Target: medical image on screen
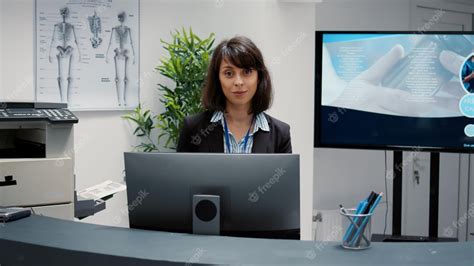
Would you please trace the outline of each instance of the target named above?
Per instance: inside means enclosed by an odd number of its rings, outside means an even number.
[[[461,81],[466,91],[470,93],[474,93],[474,54],[468,57],[465,61],[461,69]]]
[[[319,143],[323,146],[376,146],[411,147],[441,149],[469,149],[474,147],[474,129],[470,130],[474,115],[474,98],[470,97],[474,89],[474,35],[465,34],[375,33],[323,33],[318,35],[321,70],[320,86],[316,88],[320,103]]]

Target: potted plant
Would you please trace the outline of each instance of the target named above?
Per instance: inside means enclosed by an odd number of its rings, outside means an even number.
[[[146,152],[159,151],[160,144],[164,141],[164,148],[176,149],[177,142],[179,137],[179,131],[183,121],[186,116],[203,111],[201,100],[201,93],[214,43],[215,38],[215,34],[211,33],[207,38],[203,39],[194,34],[191,27],[188,33],[183,27],[182,31],[176,31],[172,34],[172,42],[166,42],[161,40],[164,49],[168,52],[168,56],[160,60],[160,65],[155,68],[160,74],[170,79],[175,83],[175,87],[171,88],[163,84],[158,84],[158,88],[162,95],[160,100],[164,105],[165,111],[158,115],[153,115],[150,110],[144,110],[140,104],[132,113],[123,117],[133,123],[137,126],[132,134],[141,138],[142,142],[136,146],[137,150]],[[153,139],[152,133],[156,127],[161,131],[155,142]]]

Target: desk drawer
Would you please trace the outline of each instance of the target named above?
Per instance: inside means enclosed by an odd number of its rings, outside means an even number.
[[[73,203],[74,183],[72,159],[68,158],[55,158],[53,159],[0,159],[0,206],[33,206],[54,204]]]

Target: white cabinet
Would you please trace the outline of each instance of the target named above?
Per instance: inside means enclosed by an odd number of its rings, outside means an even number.
[[[73,175],[72,160],[69,158],[47,158],[43,159],[0,159],[0,177],[3,178],[10,176],[16,183],[16,185],[6,186],[0,186],[0,199],[1,205],[5,207],[16,206],[32,206],[43,205],[66,204],[74,201],[74,185],[72,177]]]

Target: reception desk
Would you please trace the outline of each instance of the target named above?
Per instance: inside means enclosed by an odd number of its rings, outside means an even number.
[[[286,240],[274,240],[211,236],[204,236],[140,230],[88,224],[33,215],[24,219],[5,224],[0,224],[0,265],[148,265],[233,264],[301,265],[305,264],[322,265],[474,265],[474,242],[454,243],[372,243],[371,249],[360,251],[343,250],[338,243]]]

